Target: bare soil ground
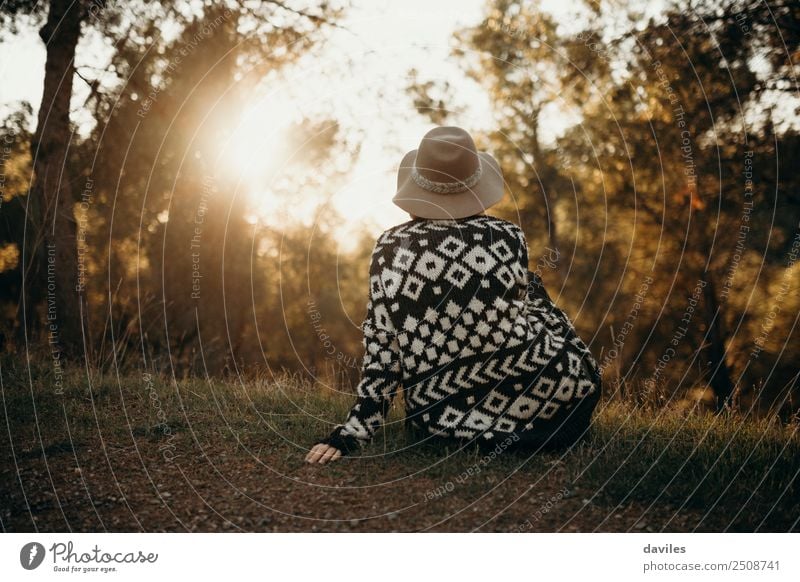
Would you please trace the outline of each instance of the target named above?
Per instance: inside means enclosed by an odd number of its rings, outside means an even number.
[[[749,419],[692,416],[608,405],[599,413],[590,438],[569,452],[533,454],[505,451],[492,456],[474,449],[446,449],[408,440],[395,409],[383,437],[361,453],[321,467],[304,464],[303,455],[314,440],[342,418],[351,400],[291,381],[230,384],[193,380],[176,384],[146,376],[98,377],[74,381],[64,395],[52,394],[47,383],[11,385],[6,374],[3,389],[4,426],[9,430],[0,441],[0,524],[4,531],[367,531],[526,532],[797,531],[800,512],[797,478],[800,462],[797,429]]]

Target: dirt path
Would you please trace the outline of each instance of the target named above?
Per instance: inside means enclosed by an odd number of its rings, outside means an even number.
[[[540,468],[481,467],[463,453],[463,463],[451,462],[441,471],[434,462],[423,471],[410,469],[399,454],[390,459],[347,458],[329,467],[304,465],[301,451],[285,447],[232,448],[226,444],[205,443],[202,448],[182,434],[169,447],[146,438],[136,439],[135,445],[120,447],[109,441],[48,447],[46,464],[40,450],[18,451],[19,480],[9,451],[4,451],[2,525],[4,531],[340,531],[482,531],[489,532],[688,531],[700,524],[700,531],[720,526],[713,518],[701,523],[702,513],[661,506],[652,508],[629,502],[619,507],[594,497],[579,485],[571,485],[556,456],[536,460]]]

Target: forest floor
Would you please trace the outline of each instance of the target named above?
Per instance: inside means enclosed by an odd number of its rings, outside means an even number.
[[[557,453],[483,452],[473,449],[443,448],[411,441],[403,429],[397,404],[379,438],[360,453],[327,465],[309,465],[302,460],[311,443],[343,418],[353,398],[292,379],[227,382],[198,379],[173,382],[146,374],[91,374],[90,382],[76,370],[65,374],[60,394],[48,372],[37,369],[30,382],[27,368],[17,364],[1,369],[3,415],[0,442],[0,525],[3,531],[446,531],[523,532],[798,531],[800,511],[800,440],[797,425],[783,426],[776,421],[649,410],[616,403],[601,405],[589,437],[571,450]]]

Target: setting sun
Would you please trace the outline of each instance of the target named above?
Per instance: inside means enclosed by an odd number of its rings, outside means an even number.
[[[295,109],[288,101],[279,97],[273,97],[262,100],[248,107],[240,116],[237,124],[228,141],[221,146],[219,161],[224,170],[249,190],[261,187],[284,162],[288,152],[285,146],[288,138],[287,131],[294,119]]]

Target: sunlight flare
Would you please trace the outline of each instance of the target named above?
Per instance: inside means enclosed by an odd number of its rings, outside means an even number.
[[[289,153],[287,146],[289,135],[289,128],[295,119],[296,110],[288,100],[280,97],[271,97],[248,107],[241,113],[237,125],[220,153],[222,167],[236,180],[249,191],[263,189],[263,185],[268,182],[286,161]]]

